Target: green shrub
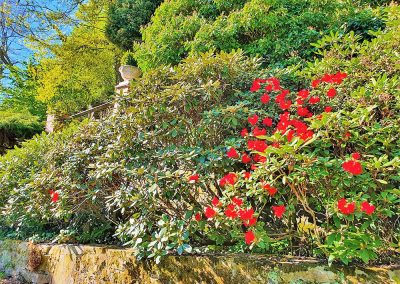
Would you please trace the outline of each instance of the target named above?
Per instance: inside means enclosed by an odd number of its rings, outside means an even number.
[[[0,110],[0,153],[4,153],[5,149],[11,149],[15,145],[25,139],[29,139],[35,135],[43,131],[44,124],[40,122],[38,117],[32,115],[29,111],[17,110]]]
[[[110,4],[108,11],[108,16],[106,28],[106,34],[109,40],[121,48],[125,50],[131,49],[134,41],[141,39],[140,27],[148,23],[155,10],[160,4],[162,0],[117,0]]]
[[[247,55],[252,56],[258,55],[263,57],[269,66],[282,67],[311,60],[316,49],[310,45],[331,31],[339,31],[343,33],[350,30],[362,33],[366,36],[367,31],[382,28],[382,20],[371,10],[364,11],[365,4],[339,1],[266,0],[231,1],[202,1],[175,0],[165,2],[157,9],[149,24],[142,29],[142,43],[134,43],[134,53],[140,68],[145,71],[160,65],[177,64],[182,59],[190,55],[211,50],[229,52],[234,49],[242,49]]]

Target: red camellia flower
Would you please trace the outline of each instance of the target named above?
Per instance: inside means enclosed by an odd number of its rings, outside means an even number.
[[[272,85],[269,84],[265,86],[265,90],[268,92],[269,92],[273,90],[273,85]]]
[[[266,129],[255,127],[253,130],[253,135],[257,137],[258,136],[262,136],[266,135]]]
[[[303,89],[298,92],[298,97],[303,98],[301,99],[306,99],[309,95],[310,94],[309,90],[305,89]]]
[[[273,187],[268,184],[264,184],[266,185],[263,185],[263,189],[267,191],[268,191],[268,192],[270,196],[274,196],[277,192],[277,189]]]
[[[342,164],[342,168],[346,171],[354,175],[358,175],[362,173],[362,167],[360,162],[352,160],[348,160],[350,161],[347,161]]]
[[[275,78],[276,77],[272,77],[267,80],[267,81],[271,83],[272,83],[273,87],[273,90],[277,91],[281,89],[280,84],[280,83],[279,79]]]
[[[357,152],[356,152],[352,154],[351,157],[356,160],[359,160],[361,157],[359,153]]]
[[[272,119],[268,117],[267,117],[263,119],[262,124],[266,126],[271,127],[273,123]]]
[[[278,218],[282,218],[283,214],[285,213],[286,209],[284,205],[280,205],[278,206],[272,206],[272,211],[273,209],[274,215]]]
[[[233,203],[240,207],[243,203],[243,202],[240,198],[234,197],[233,196],[232,201]]]
[[[312,81],[312,86],[313,88],[317,88],[321,82],[321,80],[317,79]]]
[[[210,207],[206,207],[204,215],[205,215],[207,219],[211,219],[212,218],[216,215],[216,211]]]
[[[190,183],[194,183],[198,181],[199,179],[199,174],[193,174],[195,175],[191,175],[188,179],[188,180]]]
[[[59,193],[57,191],[49,190],[49,193],[51,197],[51,201],[54,203],[56,203],[58,201],[59,197]]]
[[[238,215],[239,214],[235,211],[235,207],[234,204],[229,204],[227,207],[226,211],[225,209],[225,214],[228,218],[232,218],[233,219],[237,217]]]
[[[363,211],[368,215],[372,215],[375,210],[375,206],[366,201],[365,201],[361,203],[361,210]]]
[[[260,99],[263,104],[267,104],[270,100],[270,96],[266,93],[262,95]]]
[[[242,157],[242,162],[246,164],[251,162],[251,159],[249,155],[245,153],[244,153]]]
[[[255,238],[255,234],[251,231],[249,231],[245,233],[245,241],[247,245],[249,245],[254,242]]]
[[[328,106],[326,106],[324,110],[326,113],[330,113],[332,111],[332,107]]]
[[[320,98],[318,96],[314,96],[310,98],[309,101],[310,104],[315,104],[319,102],[320,102]]]
[[[214,197],[211,203],[212,203],[213,206],[217,207],[221,206],[221,204],[218,198],[216,197]]]
[[[250,209],[239,210],[239,215],[242,220],[249,220],[253,217],[254,211],[252,208],[248,208]]]
[[[244,137],[246,137],[248,135],[248,131],[247,128],[243,128],[241,132],[241,136]]]
[[[253,156],[253,160],[258,163],[265,163],[267,160],[268,159],[264,156],[258,155],[260,154],[256,154]]]
[[[353,213],[354,213],[355,209],[355,204],[354,202],[348,203],[347,204],[347,200],[345,198],[341,198],[343,199],[338,200],[337,206],[338,206],[339,211],[345,215],[349,215]]]
[[[236,150],[237,149],[231,148],[226,152],[228,153],[226,153],[229,158],[239,158],[239,155]]]
[[[327,96],[330,98],[334,98],[337,94],[336,89],[332,88],[330,88],[327,93]]]
[[[261,87],[261,85],[259,84],[264,83],[267,81],[262,79],[257,78],[257,79],[254,80],[252,85],[250,89],[251,92],[255,92],[259,90]]]
[[[251,173],[249,172],[244,172],[243,175],[245,179],[250,179],[251,175]]]
[[[228,184],[230,185],[234,185],[236,183],[237,179],[237,177],[235,173],[229,173],[223,177],[219,182],[219,184],[222,188],[223,187]]]
[[[312,116],[312,114],[308,109],[307,107],[298,107],[297,110],[298,115],[304,117],[308,117]]]
[[[292,101],[290,100],[286,101],[281,101],[279,102],[279,106],[282,110],[286,110],[290,108],[292,104]]]
[[[196,213],[195,215],[195,219],[198,223],[202,218],[200,213]]]
[[[258,124],[257,123],[259,118],[255,113],[254,115],[248,118],[248,122],[252,125]]]
[[[264,152],[268,147],[268,146],[264,140],[248,140],[247,143],[248,149],[251,150],[262,152]]]
[[[255,225],[257,221],[257,219],[253,217],[254,218],[248,219],[250,220],[245,220],[243,221],[243,225],[247,227]]]

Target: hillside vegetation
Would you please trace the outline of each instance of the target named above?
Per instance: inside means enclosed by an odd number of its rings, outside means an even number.
[[[397,5],[366,9],[372,15],[380,15],[376,31],[362,32],[341,29],[353,13],[351,9],[335,20],[337,29],[328,26],[325,36],[309,37],[299,32],[296,38],[305,42],[294,46],[307,49],[306,56],[299,56],[302,64],[289,65],[292,59],[276,51],[280,46],[292,46],[289,37],[273,43],[272,49],[264,54],[250,50],[275,31],[284,38],[288,33],[257,19],[268,21],[286,11],[314,20],[328,21],[323,15],[313,18],[306,12],[324,8],[312,1],[268,1],[212,1],[218,9],[195,6],[198,1],[165,1],[156,11],[149,25],[143,31],[143,39],[158,27],[166,28],[157,34],[169,37],[174,24],[192,30],[185,45],[194,47],[188,54],[180,53],[180,45],[169,38],[162,39],[169,45],[153,47],[150,57],[144,56],[151,44],[144,39],[140,52],[137,48],[133,53],[141,67],[146,70],[143,77],[133,83],[131,93],[115,97],[121,108],[101,119],[86,121],[69,126],[57,133],[38,136],[0,158],[0,237],[66,242],[126,244],[137,248],[137,258],[149,257],[158,260],[167,253],[214,252],[254,252],[323,257],[331,261],[339,260],[346,264],[354,260],[368,262],[381,256],[398,256],[400,241],[399,219],[400,213],[400,77],[400,11]],[[201,33],[202,27],[237,24],[237,32],[245,34],[249,31],[233,18],[246,19],[243,13],[255,20],[260,30],[250,29],[255,34],[260,34],[261,27],[268,26],[272,30],[254,39],[224,48],[208,48],[204,43],[212,43],[211,33]],[[344,5],[342,1],[330,3],[334,12]],[[174,18],[167,24],[161,20],[176,14],[188,16]],[[219,13],[202,17],[197,16],[208,11]],[[197,43],[206,49],[194,52]],[[299,4],[296,11],[289,10],[295,3]],[[178,55],[167,55],[170,50]],[[254,12],[256,6],[262,13]]]

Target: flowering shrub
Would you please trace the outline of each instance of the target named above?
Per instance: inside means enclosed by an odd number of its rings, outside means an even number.
[[[382,242],[371,226],[376,219],[388,213],[381,196],[388,194],[391,190],[378,189],[377,184],[387,184],[366,170],[373,168],[373,156],[368,151],[351,153],[356,145],[348,143],[352,136],[343,126],[342,110],[333,108],[344,98],[340,91],[348,74],[341,72],[333,74],[326,74],[312,81],[310,88],[292,92],[282,87],[278,78],[255,79],[249,91],[258,95],[260,99],[260,108],[273,104],[272,108],[279,109],[274,118],[260,117],[257,113],[260,109],[254,109],[247,120],[248,126],[239,131],[244,140],[227,150],[226,156],[242,164],[240,171],[227,173],[219,181],[220,190],[204,210],[204,220],[200,221],[199,211],[195,221],[199,223],[198,229],[205,233],[214,230],[222,231],[225,226],[227,233],[220,233],[227,236],[213,236],[217,241],[220,237],[226,241],[240,238],[251,248],[263,249],[276,242],[286,239],[298,246],[302,243],[308,247],[315,247],[315,252],[327,255],[332,262],[336,257],[345,263],[356,257],[366,262],[375,258]],[[399,158],[395,157],[385,165],[399,164]],[[355,134],[360,125],[352,125]],[[374,183],[373,189],[364,186]],[[388,169],[394,176],[396,170]],[[337,122],[338,128],[331,128]]]

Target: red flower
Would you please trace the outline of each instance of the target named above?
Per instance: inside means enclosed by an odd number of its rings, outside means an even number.
[[[196,213],[195,215],[195,219],[198,223],[202,218],[200,213]]]
[[[244,153],[242,157],[242,162],[246,164],[251,162],[251,160],[250,156],[245,153]]]
[[[217,207],[221,206],[221,204],[218,198],[216,197],[214,197],[211,203],[212,203],[213,206]]]
[[[249,231],[245,233],[245,241],[247,245],[249,245],[254,242],[255,238],[255,234],[251,231]]]
[[[249,220],[253,217],[254,211],[251,207],[250,209],[239,210],[239,214],[240,218],[244,221],[245,220]]]
[[[347,200],[345,198],[341,198],[343,199],[338,200],[337,206],[338,206],[339,211],[345,215],[349,215],[353,213],[354,213],[355,209],[355,204],[354,202],[348,203],[347,204]]]
[[[255,125],[258,121],[259,117],[255,114],[254,115],[248,118],[248,122],[252,125]]]
[[[282,90],[281,93],[276,96],[275,101],[277,103],[283,102],[288,94],[290,93],[290,91],[285,89],[286,90]]]
[[[304,117],[308,117],[312,116],[312,114],[308,109],[307,107],[298,107],[297,110],[298,115]]]
[[[278,91],[276,90],[280,90],[281,86],[280,88],[280,83],[279,79],[275,78],[276,77],[272,77],[267,80],[267,81],[271,83],[272,83],[273,87],[273,90]]]
[[[273,85],[272,85],[269,84],[265,86],[265,90],[268,92],[269,92],[273,90]]]
[[[253,171],[257,169],[257,166],[253,164],[252,166],[251,164],[251,170],[253,170]]]
[[[211,219],[212,218],[216,215],[216,211],[210,207],[207,207],[205,210],[204,216],[205,215],[207,219]]]
[[[337,95],[337,91],[333,88],[330,88],[327,93],[327,95],[329,98],[333,98]]]
[[[258,163],[265,163],[267,160],[268,159],[264,156],[258,155],[260,154],[255,154],[253,158],[254,161]]]
[[[354,153],[350,156],[355,160],[359,160],[361,157],[359,153],[357,152]]]
[[[270,100],[270,96],[266,93],[262,95],[260,99],[263,104],[267,104]]]
[[[365,201],[361,203],[361,210],[365,212],[368,215],[372,215],[375,210],[375,206],[371,204],[366,201]]]
[[[248,140],[247,143],[248,149],[251,150],[262,152],[264,152],[268,147],[268,146],[264,140]]]
[[[310,94],[309,91],[310,90],[304,89],[300,90],[298,93],[298,97],[303,98],[301,99],[306,99],[309,95]]]
[[[262,136],[266,135],[266,129],[255,127],[253,130],[253,135],[257,137],[258,136]]]
[[[273,212],[274,210],[274,215],[278,218],[282,218],[283,214],[285,213],[286,209],[284,205],[280,205],[278,206],[272,206]]]
[[[317,88],[321,82],[321,80],[317,79],[312,81],[312,86],[313,88]]]
[[[56,203],[58,201],[59,197],[59,193],[57,191],[49,190],[49,193],[51,197],[51,201],[54,203]]]
[[[244,172],[243,176],[244,176],[245,179],[250,179],[251,175],[251,173],[249,172]]]
[[[261,86],[260,83],[262,83],[263,80],[262,80],[258,78],[254,80],[252,85],[250,89],[251,92],[255,92],[259,90]]]
[[[245,220],[243,221],[243,225],[246,226],[246,227],[255,225],[257,221],[257,219],[253,217],[254,218],[248,219],[250,220]]]
[[[295,133],[295,131],[293,130],[289,130],[289,132],[287,134],[287,138],[288,142],[291,142]]]
[[[268,192],[270,196],[274,196],[277,192],[277,189],[273,187],[268,184],[264,184],[266,185],[263,185],[263,189],[267,191],[268,191]]]
[[[348,160],[350,161],[347,161],[342,164],[342,168],[346,171],[354,175],[358,175],[362,173],[362,167],[360,162],[352,160]]]
[[[320,98],[318,96],[314,96],[310,98],[309,101],[310,104],[315,104],[319,102],[320,102]]]
[[[273,142],[271,146],[275,148],[280,148],[281,147],[279,142]]]
[[[228,218],[232,218],[232,219],[237,217],[238,215],[238,214],[235,210],[234,211],[235,207],[233,204],[229,204],[227,207],[226,211],[225,209],[225,214]]]
[[[344,138],[350,138],[351,137],[351,133],[350,132],[346,132],[344,136],[346,137]]]
[[[330,113],[332,111],[332,107],[328,106],[326,106],[324,110],[326,113]]]
[[[222,187],[226,185],[226,184],[233,185],[236,183],[237,179],[237,177],[235,173],[229,173],[223,177],[219,182],[219,185]]]
[[[240,207],[243,203],[244,202],[240,199],[236,197],[233,197],[232,200],[233,203]]]
[[[191,175],[188,179],[188,180],[190,183],[194,183],[198,181],[199,177],[199,174],[194,174],[196,175]]]
[[[226,153],[229,158],[239,158],[239,154],[237,152],[234,148],[230,148],[227,152],[228,153]]]
[[[271,127],[273,122],[271,118],[267,117],[264,119],[263,118],[262,124],[266,126]]]
[[[248,135],[248,131],[247,128],[243,128],[241,132],[241,136],[244,137],[246,137]]]
[[[282,110],[286,110],[290,108],[292,104],[292,101],[290,100],[286,101],[283,101],[279,102],[279,106]]]

